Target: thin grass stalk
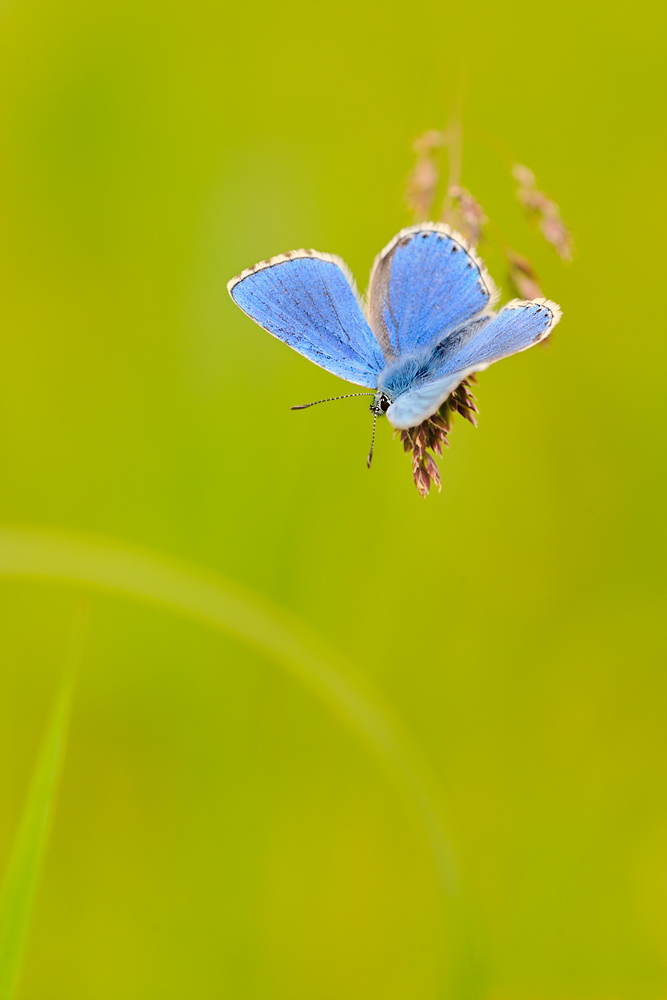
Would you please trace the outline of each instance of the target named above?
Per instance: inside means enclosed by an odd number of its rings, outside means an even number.
[[[0,1000],[12,1000],[16,997],[28,942],[31,919],[58,796],[59,780],[63,764],[77,670],[81,658],[88,616],[88,599],[82,599],[77,605],[73,622],[62,676],[34,768],[26,800],[0,894]]]

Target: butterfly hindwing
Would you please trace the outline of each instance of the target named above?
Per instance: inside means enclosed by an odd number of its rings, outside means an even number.
[[[482,262],[459,235],[441,223],[423,223],[401,231],[376,258],[371,274],[368,295],[368,312],[370,324],[388,360],[400,354],[406,354],[435,343],[447,334],[493,306],[498,293]]]
[[[457,332],[442,345],[442,375],[464,369],[481,371],[496,361],[525,350],[544,339],[558,322],[562,313],[559,306],[547,299],[530,300],[512,300],[497,315],[481,326],[478,332],[471,338],[465,336],[465,328],[459,337]]]
[[[394,427],[405,429],[416,426],[433,414],[462,380],[469,374],[483,370],[496,361],[527,349],[545,338],[560,319],[561,310],[554,302],[544,299],[529,301],[513,300],[494,317],[483,317],[453,333],[430,353],[423,356],[419,367],[403,390],[399,381],[400,367],[393,376],[398,390],[393,389],[394,401],[387,411],[387,417]],[[382,386],[392,391],[392,372],[388,378],[381,380]]]
[[[340,258],[307,250],[300,250],[273,258],[243,272],[228,283],[229,294],[238,306],[263,328],[321,367],[344,379],[373,389],[385,362],[380,348],[363,314],[345,264]]]
[[[437,411],[451,393],[468,373],[464,373],[459,377],[458,375],[441,378],[421,385],[404,393],[391,404],[387,411],[387,419],[396,429],[407,429],[416,427]]]

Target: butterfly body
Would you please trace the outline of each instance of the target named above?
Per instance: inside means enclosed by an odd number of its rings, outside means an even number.
[[[558,305],[543,299],[509,302],[498,314],[492,310],[499,295],[481,260],[459,235],[440,223],[424,223],[401,231],[374,260],[366,303],[359,297],[352,277],[341,258],[309,250],[296,251],[269,259],[241,273],[227,284],[232,298],[260,326],[320,366],[346,380],[375,391],[371,411],[376,415],[386,414],[390,423],[399,430],[415,427],[432,415],[468,375],[483,370],[495,361],[526,349],[546,337],[561,317]]]

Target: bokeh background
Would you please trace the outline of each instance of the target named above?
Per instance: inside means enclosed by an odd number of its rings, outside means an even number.
[[[665,991],[664,634],[662,630],[664,318],[664,4],[552,2],[379,4],[118,0],[1,0],[0,5],[0,302],[2,342],[2,523],[145,548],[225,576],[260,606],[274,605],[319,638],[400,725],[427,768],[458,881],[458,902],[443,888],[422,816],[393,773],[329,704],[268,654],[191,619],[112,593],[94,592],[57,814],[36,907],[20,996],[24,1000],[136,1000],[177,998],[279,1000],[658,1000]],[[381,424],[372,472],[365,471],[371,421],[364,398],[293,414],[288,406],[347,390],[254,325],[228,300],[226,280],[255,261],[303,245],[341,254],[364,286],[373,256],[410,219],[402,197],[415,134],[445,124],[458,105],[464,107],[463,179],[518,251],[528,254],[565,315],[549,346],[510,359],[479,377],[480,428],[457,423],[443,464],[443,494],[420,499],[401,448]],[[26,578],[2,580],[0,866],[9,856],[42,732],[58,684],[75,605],[85,586]],[[500,148],[531,167],[573,228],[579,255],[567,268],[523,219]],[[482,247],[496,280],[503,281],[501,257]]]

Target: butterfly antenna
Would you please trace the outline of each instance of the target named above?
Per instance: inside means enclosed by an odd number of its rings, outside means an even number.
[[[374,416],[372,435],[371,446],[370,451],[367,458],[367,468],[370,469],[373,453],[377,420],[378,415],[377,412]]]
[[[320,403],[331,401],[335,401],[340,399],[349,398],[360,396],[371,396],[376,394],[372,392],[366,392],[362,393],[349,394],[337,397],[333,397],[316,401],[311,403],[292,406],[290,410],[300,410],[308,408],[314,405],[318,405]]]

